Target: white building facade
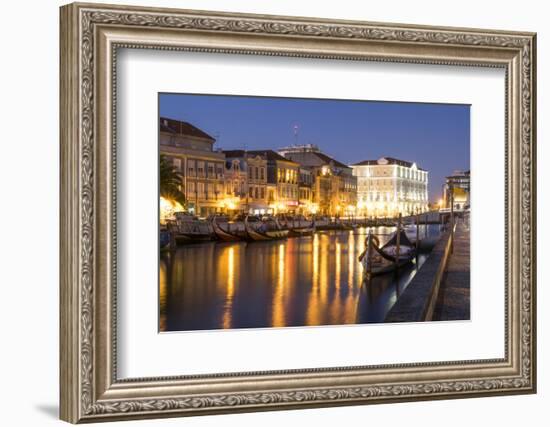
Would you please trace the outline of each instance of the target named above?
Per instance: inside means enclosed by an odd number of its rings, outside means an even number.
[[[400,213],[405,216],[428,211],[428,171],[418,167],[415,163],[388,157],[383,157],[377,160],[367,160],[351,165],[354,174],[357,178],[357,212],[358,216],[379,217],[393,217]]]

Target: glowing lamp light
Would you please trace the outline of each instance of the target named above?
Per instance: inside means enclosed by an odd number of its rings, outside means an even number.
[[[183,207],[178,202],[164,198],[165,197],[160,197],[159,208],[160,206],[160,219],[162,223],[169,219],[173,219],[175,212],[180,212],[184,211]]]
[[[309,210],[311,214],[315,214],[317,213],[319,209],[318,204],[314,203],[313,203],[309,206]]]
[[[228,198],[230,197],[223,199],[220,203],[221,207],[225,208],[229,210],[234,210],[237,208],[238,200],[239,199],[233,198]]]

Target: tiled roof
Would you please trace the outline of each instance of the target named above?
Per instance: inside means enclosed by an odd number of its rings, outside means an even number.
[[[246,156],[246,157],[250,158],[255,157],[259,155],[260,157],[264,157],[263,152],[259,153],[255,151],[254,152],[240,149],[236,149],[238,150],[222,150],[223,154],[228,158],[241,158]]]
[[[226,157],[231,158],[244,157],[245,150],[222,150]]]
[[[332,163],[336,166],[340,168],[349,168],[349,166],[332,158],[329,156],[321,152],[313,152],[313,154],[320,158],[320,159],[328,164]]]
[[[215,142],[215,138],[214,138],[205,132],[191,124],[190,123],[164,117],[160,117],[160,130],[165,132],[202,138],[208,139]]]
[[[299,164],[289,159],[282,156],[276,152],[272,150],[253,150],[251,151],[247,151],[248,154],[264,156],[268,160],[274,161],[275,160],[293,163],[297,164]]]

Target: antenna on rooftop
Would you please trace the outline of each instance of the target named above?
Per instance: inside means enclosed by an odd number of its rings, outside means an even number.
[[[298,138],[299,130],[299,126],[296,122],[293,126],[294,142],[295,145],[298,145]]]

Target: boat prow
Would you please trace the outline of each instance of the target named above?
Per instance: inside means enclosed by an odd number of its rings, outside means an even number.
[[[217,223],[215,215],[212,220],[212,227],[217,238],[221,239],[220,240],[229,242],[230,241],[237,241],[242,240],[241,236],[235,233],[230,232],[225,230]]]
[[[254,229],[250,224],[248,220],[248,216],[246,216],[244,222],[246,231],[250,240],[257,241],[267,241],[272,240],[283,239],[287,237],[289,233],[289,229],[282,229],[276,221],[276,228],[272,230],[267,229],[263,230]]]
[[[299,237],[310,236],[314,234],[316,230],[316,225],[315,220],[312,220],[312,222],[310,226],[289,228],[288,232],[288,236],[291,237]]]

